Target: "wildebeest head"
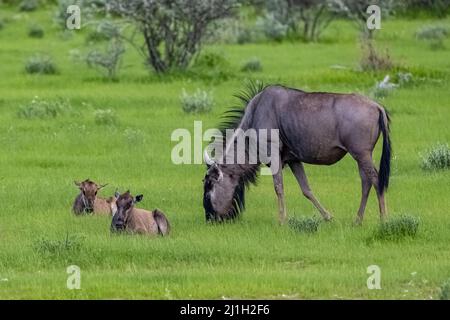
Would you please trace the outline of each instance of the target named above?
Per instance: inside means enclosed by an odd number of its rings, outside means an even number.
[[[207,221],[221,221],[235,218],[244,206],[244,192],[245,188],[238,175],[234,174],[232,170],[223,170],[226,169],[223,165],[216,163],[205,153],[205,161],[207,165],[207,171],[204,180],[204,187],[203,204]]]
[[[94,204],[98,191],[107,185],[108,184],[100,185],[99,185],[89,179],[85,179],[87,180],[80,182],[74,181],[75,185],[80,189],[82,195],[82,199],[84,207],[85,210],[89,212],[93,212]]]
[[[116,191],[115,198],[116,198],[115,205],[116,210],[117,210],[113,216],[111,227],[111,231],[121,231],[125,229],[131,211],[136,203],[141,201],[144,195],[140,194],[135,197],[133,197],[128,190],[126,193],[120,194]]]

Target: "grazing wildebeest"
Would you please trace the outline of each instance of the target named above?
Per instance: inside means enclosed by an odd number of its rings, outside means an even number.
[[[314,92],[307,92],[278,85],[264,87],[260,85],[251,84],[248,91],[236,96],[244,102],[246,107],[232,111],[223,128],[248,130],[277,129],[279,133],[279,150],[274,151],[279,160],[280,169],[272,173],[275,190],[278,200],[280,224],[286,221],[286,211],[283,190],[282,167],[287,164],[295,176],[305,197],[309,199],[320,212],[325,220],[329,220],[333,217],[319,202],[311,191],[302,163],[328,165],[336,163],[348,153],[357,161],[362,184],[362,195],[356,222],[362,222],[370,189],[373,185],[377,193],[381,220],[386,214],[384,195],[389,183],[391,148],[389,133],[389,116],[383,107],[361,95]],[[220,221],[235,218],[245,207],[245,190],[248,185],[255,182],[261,164],[260,160],[255,164],[246,163],[240,164],[226,163],[227,147],[221,159],[212,160],[205,151],[205,161],[207,165],[207,171],[204,181],[204,190],[203,203],[207,220]],[[382,154],[379,174],[373,165],[372,155],[375,145],[382,132],[383,138]],[[226,140],[226,146],[236,142]]]
[[[108,184],[100,185],[88,179],[84,181],[80,182],[74,181],[75,185],[80,189],[80,192],[76,198],[73,205],[73,212],[78,215],[89,213],[108,215],[112,215],[111,206],[109,203],[112,199],[104,199],[97,196],[98,191]]]
[[[136,208],[134,205],[142,200],[143,195],[138,195],[134,198],[128,191],[120,195],[121,194],[116,193],[116,198],[115,205],[117,210],[113,217],[111,225],[111,229],[113,232],[118,231],[126,231],[132,233],[162,235],[164,236],[169,234],[170,228],[170,224],[163,212],[157,209],[152,211]]]

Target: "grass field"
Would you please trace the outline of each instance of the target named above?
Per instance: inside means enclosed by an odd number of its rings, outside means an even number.
[[[151,298],[164,299],[191,298],[360,299],[438,299],[440,285],[450,277],[450,171],[426,172],[420,168],[420,154],[435,143],[450,141],[450,50],[431,50],[426,43],[416,40],[413,35],[420,26],[436,23],[431,20],[394,20],[385,22],[377,38],[379,47],[388,47],[393,60],[412,73],[415,80],[411,85],[397,89],[381,102],[392,112],[393,170],[387,201],[390,215],[411,214],[421,218],[418,236],[397,241],[369,241],[379,223],[377,203],[373,192],[370,197],[363,226],[355,227],[353,223],[360,201],[360,180],[355,162],[348,156],[332,167],[306,166],[308,177],[316,195],[335,217],[333,222],[321,225],[318,233],[310,235],[298,234],[288,227],[278,225],[276,200],[271,177],[265,176],[247,194],[247,210],[235,224],[211,225],[205,224],[202,203],[202,181],[205,171],[204,165],[173,165],[170,156],[175,143],[170,140],[171,132],[179,127],[193,130],[194,120],[202,120],[205,128],[217,126],[221,113],[236,102],[232,95],[241,89],[243,81],[250,75],[239,71],[242,62],[254,56],[260,58],[264,70],[250,77],[310,90],[367,93],[386,73],[364,73],[357,70],[360,51],[356,31],[350,23],[338,21],[327,30],[322,43],[308,44],[297,42],[207,46],[206,50],[224,52],[236,76],[218,83],[181,75],[159,78],[145,69],[139,56],[129,47],[118,82],[105,81],[84,65],[73,63],[69,56],[70,50],[83,47],[85,32],[77,32],[69,39],[63,39],[52,24],[50,11],[43,10],[24,14],[7,7],[0,7],[0,17],[10,17],[0,32],[0,146],[0,299],[32,298],[83,299],[90,298]],[[139,236],[112,236],[109,231],[110,219],[105,217],[74,217],[70,208],[77,191],[72,181],[89,178],[100,183],[110,183],[100,194],[109,196],[117,188],[145,194],[141,207],[163,209],[171,222],[174,232],[167,238],[151,238]],[[35,96],[50,101],[60,98],[69,99],[73,110],[66,115],[49,119],[30,119],[17,117],[20,106],[29,103]],[[179,98],[183,88],[192,91],[197,88],[212,90],[216,103],[211,114],[187,115],[181,110]],[[285,186],[288,214],[311,216],[318,213],[302,195],[291,173],[285,170]],[[53,56],[60,71],[55,75],[27,75],[24,70],[24,61],[35,52],[47,52]],[[115,110],[119,122],[112,126],[95,124],[93,111],[106,108]],[[381,267],[381,290],[368,290],[366,268],[373,263]],[[73,264],[81,267],[81,290],[68,290],[66,267]],[[34,39],[27,36],[28,24],[38,21],[45,29],[44,39]],[[50,243],[64,243],[67,236],[76,246],[53,250]],[[375,157],[377,165],[381,149],[377,146]],[[450,26],[449,18],[438,23]],[[331,68],[335,64],[346,68]]]

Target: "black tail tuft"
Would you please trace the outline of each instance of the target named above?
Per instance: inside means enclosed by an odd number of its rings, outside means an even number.
[[[379,172],[378,183],[378,190],[380,194],[383,194],[386,189],[387,191],[389,184],[390,171],[391,151],[391,141],[389,135],[389,126],[390,120],[388,112],[385,109],[384,112],[380,110],[379,119],[379,127],[382,133],[383,137],[382,156],[381,156]]]

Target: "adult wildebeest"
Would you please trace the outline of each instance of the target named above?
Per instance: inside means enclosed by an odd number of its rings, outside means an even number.
[[[389,183],[391,148],[389,133],[389,118],[385,108],[361,95],[314,92],[307,92],[278,85],[265,87],[251,84],[248,91],[238,96],[246,104],[243,109],[233,110],[224,127],[245,130],[277,129],[279,133],[279,150],[273,150],[279,159],[280,169],[272,173],[275,190],[278,200],[280,222],[285,223],[286,213],[283,191],[282,167],[286,164],[290,167],[296,178],[305,197],[309,199],[320,212],[325,220],[329,220],[333,217],[317,200],[310,189],[302,163],[328,165],[336,163],[348,153],[357,161],[362,184],[362,195],[357,217],[357,224],[362,222],[370,188],[374,186],[378,197],[380,216],[383,220],[386,214],[384,195]],[[205,161],[207,165],[207,171],[204,181],[204,190],[203,203],[207,220],[221,221],[235,218],[245,207],[244,193],[247,186],[255,182],[261,163],[228,164],[223,160],[227,155],[228,147],[222,156],[222,161],[212,160],[205,151]],[[375,168],[372,159],[372,153],[381,132],[383,136],[383,145],[379,174]],[[236,142],[226,140],[226,146]]]
[[[75,185],[80,189],[80,192],[76,198],[73,205],[73,212],[78,215],[89,213],[100,214],[112,214],[111,207],[110,203],[111,199],[104,199],[97,196],[98,191],[108,184],[100,185],[88,179],[84,181],[80,182],[74,181]]]
[[[142,200],[143,195],[139,195],[134,198],[128,191],[122,194],[116,193],[115,198],[116,196],[115,206],[117,210],[113,217],[111,225],[111,231],[115,232],[118,231],[126,231],[132,233],[160,235],[166,236],[170,230],[170,224],[163,212],[157,209],[152,211],[136,208],[134,205]]]

